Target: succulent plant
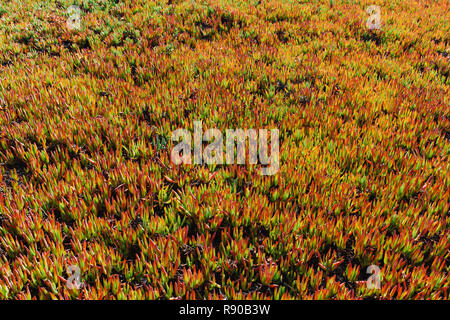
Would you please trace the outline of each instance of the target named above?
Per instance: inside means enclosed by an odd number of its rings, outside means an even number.
[[[240,1],[77,1],[81,14],[80,29],[66,28],[68,0],[37,5],[32,1],[13,0],[0,4],[0,299],[367,299],[448,299],[449,278],[449,94],[448,48],[450,27],[441,2],[389,1],[389,8],[382,8],[383,28],[369,31],[363,22],[367,17],[364,7],[355,1],[325,1],[298,2],[270,0],[259,3]],[[222,130],[240,128],[278,128],[280,133],[280,171],[274,176],[259,176],[258,165],[174,165],[170,160],[171,132],[179,128],[192,130],[195,120],[202,120],[205,126]],[[380,267],[380,289],[368,288],[366,269],[372,264]]]

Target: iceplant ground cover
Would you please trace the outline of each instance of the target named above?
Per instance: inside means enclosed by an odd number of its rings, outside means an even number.
[[[1,0],[0,11],[0,299],[448,299],[449,278],[449,90],[449,1],[378,0],[344,1],[235,1],[61,0],[57,1]],[[177,142],[170,139],[177,128],[193,133],[195,121],[201,121],[204,130],[215,127],[222,132],[235,129],[278,130],[279,168],[274,175],[260,175],[261,162],[173,164],[170,155]],[[370,18],[378,13],[366,9],[378,5],[380,17]]]

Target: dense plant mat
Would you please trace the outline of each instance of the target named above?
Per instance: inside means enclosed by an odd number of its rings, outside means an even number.
[[[415,0],[365,1],[235,1],[61,0],[57,1],[1,0],[0,13],[0,299],[10,299],[447,299],[449,292],[449,107],[450,6],[448,1]],[[205,128],[278,128],[280,133],[280,172],[271,176],[258,175],[259,165],[174,165],[170,160],[171,132],[179,127],[191,130],[198,119]],[[368,30],[366,8],[374,3],[381,7],[382,29]],[[69,30],[67,8],[74,4],[81,8],[81,30]],[[380,289],[367,287],[368,266],[379,267]],[[67,284],[78,268],[82,285],[74,287]]]

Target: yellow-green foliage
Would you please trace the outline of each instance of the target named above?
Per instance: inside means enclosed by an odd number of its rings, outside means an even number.
[[[448,1],[414,0],[311,1],[269,0],[235,1],[61,0],[57,1],[1,0],[0,13],[0,298],[155,299],[159,298],[230,299],[447,299],[449,283],[449,96],[450,18]],[[259,176],[257,165],[175,166],[170,162],[171,132],[179,128],[192,129],[194,120],[202,120],[205,128],[278,128],[280,132],[280,172],[273,176]],[[382,30],[368,30],[366,8],[373,3],[381,7]],[[73,3],[82,8],[82,29],[68,30],[66,9]],[[367,289],[367,266],[378,265],[381,270],[381,290]],[[69,266],[79,266],[84,287],[77,290],[66,287]]]

